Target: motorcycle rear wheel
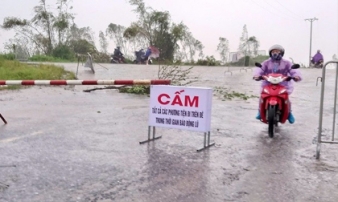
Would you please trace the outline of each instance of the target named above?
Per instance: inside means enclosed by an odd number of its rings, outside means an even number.
[[[270,138],[273,138],[275,133],[276,123],[276,110],[275,106],[271,106],[271,104],[268,109],[268,133]]]

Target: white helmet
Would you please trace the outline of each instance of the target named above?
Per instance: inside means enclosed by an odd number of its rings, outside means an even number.
[[[270,58],[272,55],[271,54],[272,50],[280,50],[281,52],[281,56],[284,56],[285,50],[281,45],[276,44],[272,46],[271,46],[269,50],[269,54]]]

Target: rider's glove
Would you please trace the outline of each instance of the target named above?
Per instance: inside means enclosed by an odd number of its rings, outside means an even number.
[[[263,78],[260,76],[254,76],[253,79],[257,81],[259,81]]]
[[[296,82],[300,80],[301,79],[297,76],[293,78]]]

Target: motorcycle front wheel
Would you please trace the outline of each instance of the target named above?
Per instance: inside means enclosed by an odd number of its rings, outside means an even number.
[[[276,118],[276,110],[275,106],[269,105],[268,112],[268,133],[270,138],[273,138],[274,137],[276,125],[275,126]]]

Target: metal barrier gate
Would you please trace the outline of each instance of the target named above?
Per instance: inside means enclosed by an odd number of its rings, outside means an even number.
[[[319,118],[318,136],[317,140],[316,159],[320,159],[320,155],[321,143],[338,144],[338,141],[334,141],[335,130],[336,116],[337,93],[338,77],[338,61],[329,61],[323,66],[322,73],[321,82],[322,80],[321,93],[320,101]],[[334,100],[333,119],[332,134],[331,141],[322,140],[322,134],[323,114],[324,96],[325,84],[325,80],[326,68],[328,64],[331,64],[334,63],[337,65],[336,68],[335,87]]]

